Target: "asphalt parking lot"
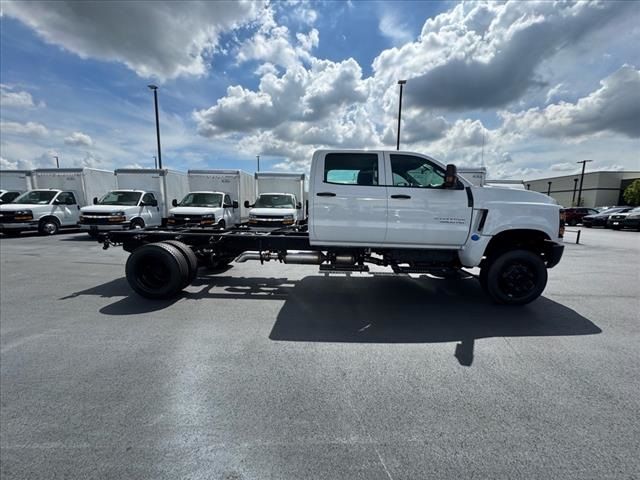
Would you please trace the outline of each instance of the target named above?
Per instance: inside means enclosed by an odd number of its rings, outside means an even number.
[[[0,238],[0,401],[0,471],[2,478],[248,479],[598,478],[637,478],[640,474],[640,377],[639,373],[640,233],[582,229],[582,245],[567,244],[563,261],[553,270],[544,296],[526,307],[502,307],[489,303],[475,280],[414,279],[383,276],[323,277],[315,267],[252,263],[236,264],[220,275],[202,275],[177,300],[153,302],[132,295],[123,276],[126,253],[117,248],[106,250],[80,233],[50,237]]]

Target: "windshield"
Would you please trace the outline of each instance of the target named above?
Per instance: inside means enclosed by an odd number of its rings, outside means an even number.
[[[51,202],[58,192],[56,191],[37,191],[33,191],[27,192],[19,196],[10,203],[23,204],[48,204]]]
[[[98,205],[112,205],[133,206],[137,206],[142,192],[133,192],[113,191],[108,193],[103,197],[99,200]]]
[[[184,198],[179,204],[179,206],[188,207],[220,207],[222,204],[223,195],[216,193],[188,193]]]
[[[292,196],[288,195],[260,195],[256,202],[254,206],[256,208],[295,208]]]

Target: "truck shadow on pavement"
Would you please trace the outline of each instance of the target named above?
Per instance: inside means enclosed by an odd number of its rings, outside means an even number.
[[[157,311],[182,300],[188,309],[188,302],[212,299],[239,300],[278,300],[284,302],[268,337],[275,341],[310,342],[392,343],[428,343],[457,342],[455,356],[461,365],[470,366],[473,362],[475,340],[494,337],[529,337],[591,335],[601,333],[601,329],[592,322],[566,306],[544,297],[522,307],[512,307],[493,304],[473,278],[451,280],[426,277],[415,278],[382,276],[366,277],[337,277],[309,276],[298,280],[270,277],[254,278],[200,275],[193,283],[189,290],[174,299],[158,301],[145,300],[133,294],[123,278],[73,294],[66,298],[82,295],[100,295],[104,297],[125,297],[99,310],[106,315],[126,315]]]

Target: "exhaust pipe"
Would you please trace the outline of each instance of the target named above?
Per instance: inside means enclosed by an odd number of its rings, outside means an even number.
[[[307,252],[303,251],[302,252],[288,253],[284,256],[284,262],[287,264],[321,264],[325,259],[324,255],[318,251],[311,251]]]
[[[243,263],[250,260],[261,261],[277,260],[278,258],[277,253],[262,252],[252,251],[247,251],[242,253],[237,257],[235,258],[235,262],[239,263]]]

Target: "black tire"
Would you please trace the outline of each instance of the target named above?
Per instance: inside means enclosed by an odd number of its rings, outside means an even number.
[[[482,266],[478,277],[482,289],[487,295],[488,293],[488,289],[487,285],[488,281],[487,278],[489,269],[484,266]]]
[[[99,235],[99,232],[93,231],[88,231],[87,233],[89,237],[91,237],[93,239],[97,239]]]
[[[176,240],[167,240],[160,243],[172,245],[176,248],[182,253],[186,260],[189,267],[189,274],[187,283],[184,285],[185,287],[191,283],[196,278],[198,270],[198,259],[191,247],[184,243]]]
[[[60,228],[60,223],[58,219],[54,217],[48,217],[43,219],[39,222],[38,231],[41,235],[53,235],[57,234]]]
[[[145,298],[156,299],[171,298],[181,291],[189,277],[189,268],[185,256],[174,246],[163,243],[151,243],[138,248],[129,257],[126,264],[126,277],[129,284],[134,291]]]
[[[226,227],[226,223],[222,218],[218,223],[219,228],[224,230]]]
[[[510,250],[496,257],[485,266],[486,271],[486,290],[489,296],[497,303],[508,305],[524,305],[536,299],[542,294],[547,282],[547,269],[540,256],[528,250]]]
[[[140,218],[135,218],[131,221],[130,225],[130,229],[141,229],[145,228],[145,221]]]

